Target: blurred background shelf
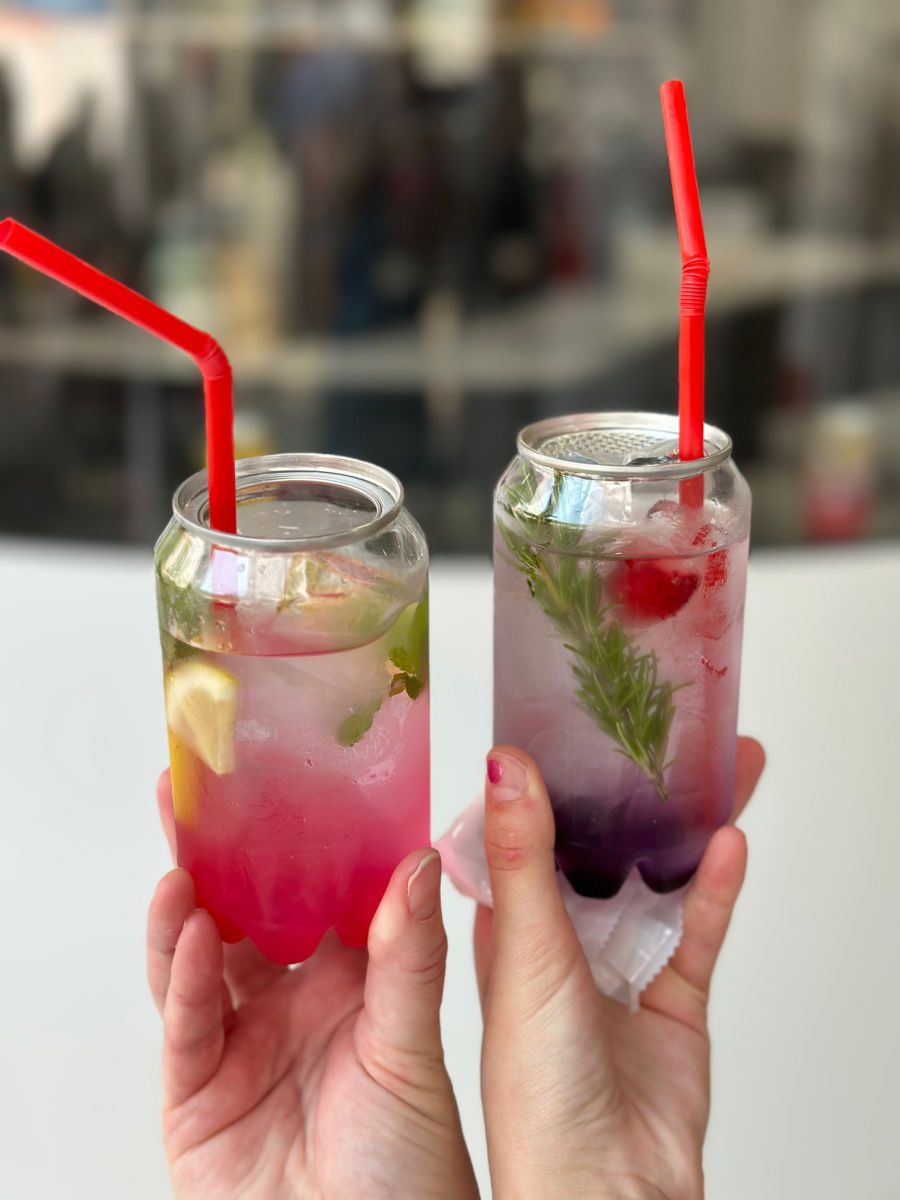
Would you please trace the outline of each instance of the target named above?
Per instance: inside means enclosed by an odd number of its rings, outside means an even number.
[[[501,313],[463,319],[454,313],[435,332],[427,326],[368,335],[289,339],[232,355],[238,386],[270,389],[287,397],[328,387],[363,387],[371,393],[446,384],[500,395],[528,389],[549,390],[593,384],[620,362],[677,338],[679,281],[676,246],[669,232],[643,236],[639,263],[613,287],[574,289],[546,294]],[[709,238],[716,267],[710,285],[708,313],[711,319],[757,308],[782,305],[810,294],[839,294],[900,281],[900,237],[879,244],[808,236],[743,239]],[[0,326],[0,364],[105,378],[191,384],[200,378],[191,360],[114,318],[95,317],[47,328]]]
[[[374,54],[401,54],[420,50],[424,42],[438,35],[451,46],[455,38],[461,46],[468,46],[477,28],[464,16],[455,23],[452,18],[437,16],[395,22],[365,14],[359,6],[347,13],[299,5],[298,10],[263,14],[251,10],[230,13],[182,12],[120,13],[123,32],[138,43],[167,48],[178,47],[229,49],[250,52],[260,49],[335,49]],[[494,25],[479,52],[491,55],[521,55],[589,61],[670,53],[682,46],[679,38],[654,24],[636,24],[576,33],[548,25],[533,30],[510,24]]]
[[[886,0],[818,6],[726,0],[233,0],[177,7],[162,0],[24,0],[0,9],[0,212],[10,212],[218,337],[236,366],[239,452],[318,448],[373,458],[400,474],[435,551],[470,552],[488,547],[491,488],[524,422],[586,407],[674,409],[679,262],[658,106],[658,82],[675,73],[686,78],[712,263],[707,364],[709,418],[732,433],[739,462],[757,489],[755,533],[758,544],[900,535],[900,338],[900,17]],[[180,478],[202,465],[202,414],[193,364],[0,260],[0,531],[149,544]]]

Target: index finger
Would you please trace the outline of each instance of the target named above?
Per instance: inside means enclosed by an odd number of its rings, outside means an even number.
[[[186,918],[196,905],[194,885],[190,875],[185,870],[177,869],[168,873],[158,885],[148,912],[146,967],[148,983],[158,1011],[162,1014],[169,985],[175,948]]]

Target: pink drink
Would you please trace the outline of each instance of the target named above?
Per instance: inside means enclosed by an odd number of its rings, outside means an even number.
[[[390,634],[368,645],[331,654],[267,657],[212,654],[207,658],[238,681],[234,772],[218,776],[187,749],[175,746],[178,859],[194,878],[200,903],[214,914],[227,940],[248,936],[268,957],[281,962],[301,961],[312,953],[324,933],[333,926],[347,945],[364,945],[369,924],[395,865],[411,850],[428,844],[429,727],[427,689],[412,703],[406,693],[386,697],[366,734],[353,746],[342,745],[335,736],[361,687],[377,692],[381,675],[389,681]]]
[[[656,891],[670,891],[689,881],[713,832],[728,819],[733,805],[739,677],[748,541],[749,492],[723,452],[703,469],[706,493],[700,508],[683,502],[667,471],[679,466],[667,453],[650,453],[665,435],[665,418],[644,418],[663,427],[647,434],[629,429],[628,415],[568,418],[588,425],[560,432],[551,421],[525,431],[519,443],[537,429],[538,451],[531,461],[527,444],[498,487],[495,542],[495,740],[520,746],[534,757],[544,773],[556,818],[556,862],[576,891],[587,896],[614,896],[633,869]]]
[[[184,522],[175,521],[158,548],[160,608],[166,666],[166,698],[179,862],[194,876],[199,903],[213,914],[226,941],[249,937],[271,960],[288,963],[306,959],[331,927],[347,945],[365,945],[369,924],[395,866],[411,850],[429,844],[429,773],[426,560],[422,534],[394,500],[394,521],[370,531],[371,516],[332,484],[293,491],[287,501],[265,501],[242,514],[239,472],[239,525],[248,535],[201,553],[186,544]],[[289,550],[248,545],[275,514],[283,528],[289,517]],[[295,550],[298,529],[318,529],[326,523],[330,548]],[[191,572],[192,585],[182,586],[183,571]]]

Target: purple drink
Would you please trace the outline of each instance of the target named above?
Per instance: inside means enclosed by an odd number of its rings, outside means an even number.
[[[498,485],[495,512],[495,740],[520,746],[534,757],[544,773],[557,821],[557,864],[580,895],[614,896],[634,866],[653,890],[667,892],[689,881],[713,832],[728,819],[733,802],[739,672],[749,524],[749,490],[730,460],[730,442],[724,434],[707,427],[707,457],[685,465],[670,456],[673,419],[639,414],[604,414],[543,422],[520,435],[520,452]],[[680,503],[678,483],[691,474],[703,473],[705,496],[701,508]]]

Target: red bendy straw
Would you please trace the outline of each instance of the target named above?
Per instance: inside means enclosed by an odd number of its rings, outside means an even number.
[[[683,83],[677,79],[662,84],[660,91],[663,119],[682,262],[679,349],[679,456],[683,461],[703,457],[704,397],[704,319],[708,278],[710,265],[707,254]]]
[[[101,272],[13,219],[0,220],[0,249],[8,253],[94,302],[190,355],[197,363],[203,376],[204,386],[211,528],[228,533],[236,533],[236,510],[233,429],[232,373],[228,359],[218,343],[208,334],[196,329],[143,296]]]

